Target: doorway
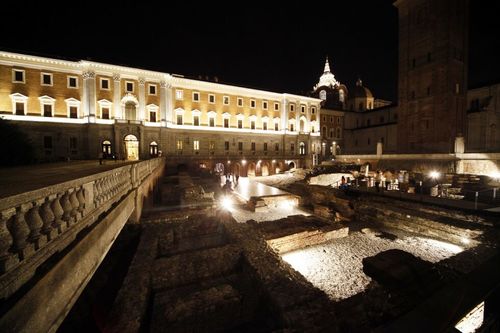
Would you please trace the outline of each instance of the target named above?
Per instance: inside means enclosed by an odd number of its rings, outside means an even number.
[[[129,160],[138,160],[139,158],[139,142],[136,136],[130,134],[126,136],[124,140],[125,148],[126,159]]]

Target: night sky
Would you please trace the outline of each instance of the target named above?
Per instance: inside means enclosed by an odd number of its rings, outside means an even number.
[[[65,7],[42,1],[30,4],[19,1],[11,3],[0,21],[0,49],[10,51],[74,60],[84,59],[179,74],[194,78],[218,76],[220,82],[273,91],[306,94],[318,80],[323,70],[325,55],[329,56],[332,70],[339,81],[352,88],[358,75],[377,98],[396,100],[397,74],[397,12],[392,0],[352,1],[287,1],[280,4],[269,1],[234,2],[229,6],[217,1],[199,3],[187,1],[164,2],[165,9],[160,9],[157,4],[147,1],[122,3],[118,5],[103,5],[105,1],[98,3],[69,1]],[[483,83],[500,82],[500,34],[499,5],[492,1],[471,1],[469,85],[474,86]],[[29,25],[29,33],[21,33],[15,26]]]

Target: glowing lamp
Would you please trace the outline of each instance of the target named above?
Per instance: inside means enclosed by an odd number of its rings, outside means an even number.
[[[221,204],[224,209],[229,210],[232,208],[232,201],[230,197],[224,196],[221,200]]]
[[[430,172],[429,176],[434,179],[436,179],[440,177],[440,173],[437,171],[434,170]]]

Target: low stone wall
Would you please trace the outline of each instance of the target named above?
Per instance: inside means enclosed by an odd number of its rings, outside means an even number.
[[[279,254],[283,254],[292,251],[304,248],[308,246],[317,245],[336,238],[340,238],[348,236],[348,227],[342,227],[334,228],[330,227],[331,230],[323,230],[305,231],[274,239],[268,240],[268,244]]]

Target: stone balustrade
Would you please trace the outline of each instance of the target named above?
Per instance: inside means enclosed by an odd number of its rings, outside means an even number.
[[[165,162],[162,157],[120,167],[104,172],[5,198],[0,199],[0,299],[9,297],[33,276],[38,268],[52,256],[72,243],[80,232],[98,221],[100,215],[107,211],[125,195],[139,186],[146,177],[158,168],[164,168]]]

